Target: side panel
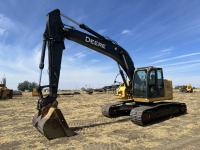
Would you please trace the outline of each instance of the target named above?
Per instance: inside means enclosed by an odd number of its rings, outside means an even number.
[[[164,79],[164,97],[165,97],[170,100],[174,99],[173,98],[173,91],[172,82],[173,81]]]
[[[132,99],[136,102],[144,102],[146,103],[158,101],[170,100],[166,97],[160,97],[156,98],[134,98]]]

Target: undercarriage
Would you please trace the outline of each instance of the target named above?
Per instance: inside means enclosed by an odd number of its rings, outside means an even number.
[[[130,116],[132,122],[139,125],[144,126],[170,118],[176,116],[184,114],[187,112],[187,108],[185,103],[171,102],[167,102],[147,103],[137,103],[130,100],[131,101],[120,101],[115,103],[107,104],[102,107],[102,114],[106,117],[110,118],[114,118],[122,116]]]

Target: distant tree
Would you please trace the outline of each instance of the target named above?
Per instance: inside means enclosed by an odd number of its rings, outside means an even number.
[[[29,90],[27,91],[32,91],[32,89],[38,86],[38,84],[34,82],[32,82],[32,83],[28,81],[24,81],[24,82],[18,84],[18,90],[22,91]]]

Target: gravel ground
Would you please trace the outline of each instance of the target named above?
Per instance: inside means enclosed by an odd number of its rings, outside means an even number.
[[[118,101],[113,94],[103,93],[105,94],[95,93],[90,95],[83,93],[76,95],[61,96],[57,99],[60,105],[58,105],[69,125],[78,135],[71,137],[66,137],[53,140],[48,140],[31,125],[32,117],[36,112],[37,97],[31,97],[31,94],[23,94],[23,96],[14,97],[10,100],[0,100],[0,107],[1,108],[0,115],[0,149],[4,150],[13,149],[11,150],[29,149],[44,150],[48,149],[69,150],[83,149],[88,150],[124,150],[128,149],[141,150],[145,149],[160,150],[178,150],[195,150],[200,148],[200,98],[200,91],[195,90],[194,93],[182,93],[175,91],[174,94],[174,101],[186,103],[188,111],[187,114],[169,119],[149,126],[143,127],[133,124],[128,116],[113,119],[102,117],[101,110],[102,105],[113,102]]]

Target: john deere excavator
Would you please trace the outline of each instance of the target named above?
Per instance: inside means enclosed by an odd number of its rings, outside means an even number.
[[[152,66],[135,69],[134,64],[128,52],[114,41],[107,37],[103,36],[91,29],[87,26],[79,23],[60,13],[60,10],[57,9],[47,14],[46,28],[43,37],[43,44],[40,63],[39,67],[41,70],[39,85],[37,89],[39,95],[39,99],[37,105],[38,112],[35,115],[32,120],[32,124],[48,139],[53,139],[62,137],[75,135],[76,133],[69,128],[60,109],[58,108],[57,95],[62,55],[64,48],[65,50],[64,40],[67,39],[75,42],[105,55],[111,58],[117,62],[123,82],[117,90],[117,97],[122,100],[118,102],[106,105],[102,107],[102,114],[106,117],[110,118],[130,115],[131,121],[134,123],[141,125],[147,125],[154,121],[157,121],[168,116],[178,115],[186,113],[187,108],[185,103],[173,102],[163,102],[163,100],[173,100],[172,81],[163,79],[163,72],[162,68]],[[44,67],[45,50],[48,43],[49,75],[49,85],[41,86],[41,82],[42,70]],[[88,32],[88,33],[76,30],[74,27],[63,24],[61,20],[61,16],[71,21],[76,24],[82,29]],[[41,92],[44,87],[49,87],[49,95],[44,97]]]

